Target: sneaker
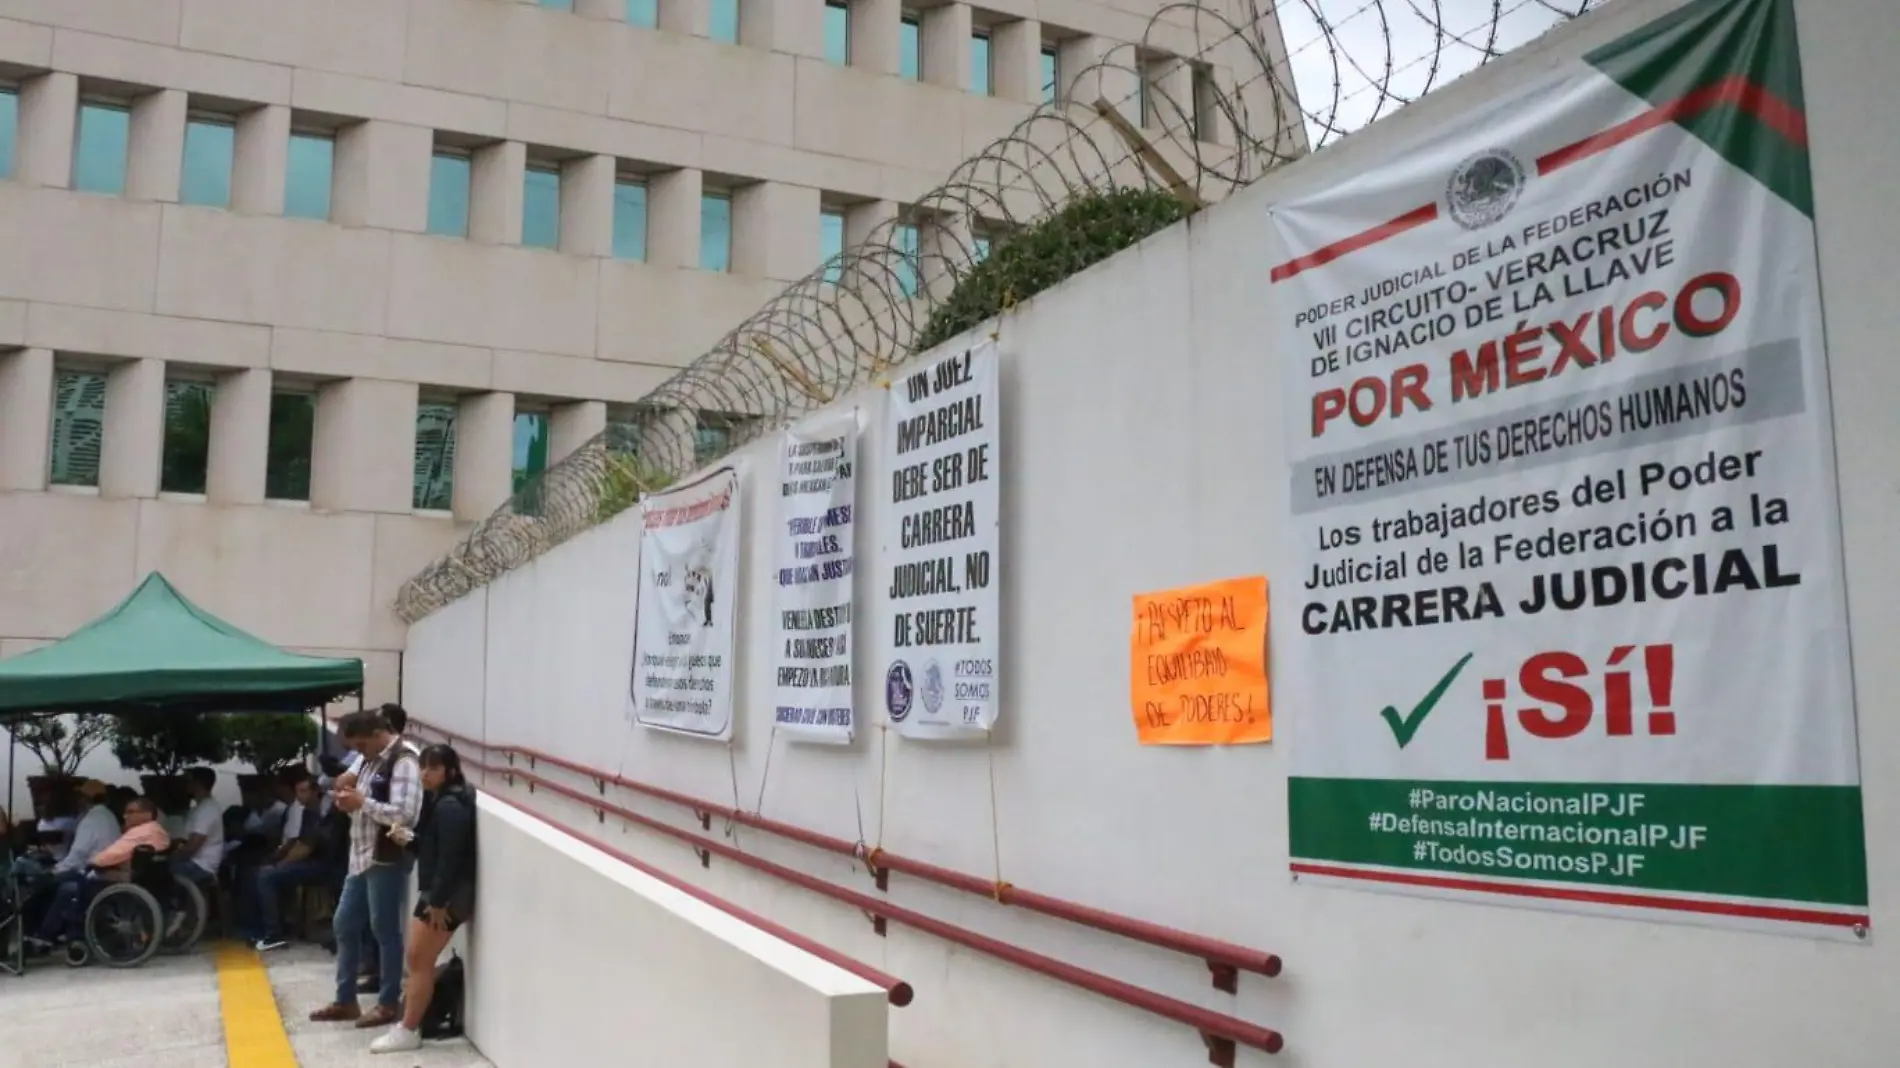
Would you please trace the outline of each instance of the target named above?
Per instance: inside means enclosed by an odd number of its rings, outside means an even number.
[[[375,1040],[370,1046],[370,1052],[378,1054],[384,1053],[413,1051],[421,1048],[422,1041],[418,1032],[410,1030],[398,1023],[387,1032]]]
[[[255,951],[261,953],[268,952],[284,948],[289,944],[287,940],[282,938],[263,938],[256,941],[253,947]]]

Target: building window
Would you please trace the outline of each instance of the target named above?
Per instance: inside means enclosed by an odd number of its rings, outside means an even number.
[[[973,263],[981,263],[989,257],[991,249],[991,240],[988,236],[981,233],[973,235]]]
[[[616,180],[613,213],[613,237],[612,256],[617,259],[640,261],[646,260],[647,190],[645,184],[637,178],[621,177]]]
[[[903,224],[897,227],[897,243],[900,256],[897,271],[900,286],[906,297],[915,297],[918,287],[919,247],[919,231],[917,225]]]
[[[512,492],[517,493],[548,468],[549,416],[543,412],[516,412],[513,423],[512,464]]]
[[[289,143],[286,169],[285,212],[287,216],[322,220],[329,219],[334,168],[335,138],[330,132],[292,132]]]
[[[0,86],[0,178],[10,177],[14,170],[14,160],[17,137],[18,111],[18,94],[16,89]]]
[[[823,281],[827,284],[838,285],[842,278],[842,264],[840,260],[845,244],[845,216],[841,211],[826,210],[821,212],[820,221],[821,254],[824,267]]]
[[[455,425],[457,406],[454,402],[425,402],[417,406],[415,459],[412,504],[416,510],[445,511],[451,509]]]
[[[704,465],[730,453],[747,439],[747,417],[701,410],[697,415],[694,432],[694,459],[696,465]]]
[[[1040,74],[1042,86],[1042,99],[1044,103],[1054,103],[1057,98],[1058,70],[1058,49],[1052,45],[1044,45],[1040,54]]]
[[[607,422],[603,434],[603,445],[609,453],[619,456],[632,456],[637,455],[646,420],[638,407],[614,407],[609,409]]]
[[[471,162],[466,154],[438,149],[432,158],[431,165],[427,233],[464,238],[468,235]]]
[[[658,13],[657,0],[626,0],[626,23],[647,28],[657,28]]]
[[[1211,68],[1198,62],[1191,67],[1191,88],[1193,104],[1192,117],[1192,136],[1199,141],[1210,141],[1216,128],[1220,102]]]
[[[707,192],[702,195],[702,202],[700,266],[702,270],[725,272],[730,270],[732,239],[732,204],[730,196],[723,192]]]
[[[971,80],[971,91],[980,95],[993,95],[991,41],[988,30],[973,33],[971,48],[972,61]]]
[[[740,0],[710,0],[710,17],[709,36],[713,40],[731,44],[739,44]]]
[[[920,79],[921,67],[921,45],[920,22],[916,15],[905,14],[900,24],[899,74],[902,78],[914,81]]]
[[[166,407],[161,456],[160,491],[174,493],[202,494],[205,490],[209,453],[211,416],[214,388],[211,384],[200,381],[169,380],[166,384]]]
[[[234,154],[235,126],[231,120],[222,116],[193,114],[188,120],[185,133],[180,191],[180,203],[225,208],[230,206],[232,169]]]
[[[1139,59],[1136,65],[1137,80],[1136,87],[1136,107],[1140,125],[1144,128],[1155,128],[1163,125],[1155,110],[1155,102],[1152,90],[1151,79],[1153,71],[1150,62]]]
[[[271,395],[267,444],[265,497],[275,500],[308,501],[310,493],[310,475],[314,433],[315,399],[313,393],[277,391]]]
[[[848,3],[837,0],[829,0],[826,5],[824,27],[824,59],[834,64],[846,66],[849,62],[849,45],[851,14]]]
[[[49,481],[55,485],[97,487],[103,439],[107,376],[100,372],[59,369],[55,379],[55,407],[51,431]]]
[[[80,107],[74,147],[73,187],[81,191],[119,195],[124,192],[127,165],[130,110],[121,105],[101,102],[83,102]]]
[[[528,166],[524,178],[523,216],[521,242],[524,246],[554,249],[559,247],[561,175],[558,169],[550,165],[539,164]]]

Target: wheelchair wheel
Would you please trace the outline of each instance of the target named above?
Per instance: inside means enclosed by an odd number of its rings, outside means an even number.
[[[160,946],[161,951],[167,954],[177,954],[191,951],[202,936],[207,922],[207,904],[203,892],[195,882],[185,876],[174,876],[175,883],[170,908],[164,910],[164,931]]]
[[[163,917],[159,902],[148,890],[131,883],[117,883],[103,889],[94,899],[87,911],[84,923],[86,942],[93,960],[111,967],[122,968],[135,967],[150,959],[157,951],[161,942]]]
[[[92,955],[87,944],[82,941],[75,941],[67,944],[64,949],[64,961],[69,968],[82,968],[91,962]]]

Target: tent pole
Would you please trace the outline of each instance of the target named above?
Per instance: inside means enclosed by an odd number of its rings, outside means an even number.
[[[9,737],[8,756],[7,789],[7,803],[6,810],[10,819],[17,821],[19,817],[15,805],[15,785],[17,749],[17,738],[14,733],[13,725],[11,722],[7,729]]]

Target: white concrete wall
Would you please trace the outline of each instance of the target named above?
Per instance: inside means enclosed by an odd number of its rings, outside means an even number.
[[[1040,297],[1004,320],[1004,716],[991,747],[915,746],[870,726],[852,748],[792,747],[769,736],[770,656],[769,440],[749,451],[738,734],[732,749],[630,729],[624,715],[637,523],[631,516],[584,536],[487,590],[485,656],[464,619],[445,613],[412,627],[410,677],[433,677],[485,659],[487,738],[527,744],[817,830],[1116,911],[1282,953],[1288,970],[1278,981],[1243,975],[1237,997],[1211,991],[1201,963],[892,876],[893,901],[1177,997],[1284,1030],[1289,1044],[1277,1061],[1242,1051],[1242,1065],[1623,1068],[1887,1068],[1900,1044],[1900,948],[1878,935],[1865,946],[1298,886],[1287,875],[1286,749],[1139,749],[1127,713],[1127,605],[1131,592],[1273,569],[1286,502],[1271,473],[1284,465],[1280,366],[1260,340],[1272,336],[1264,275],[1276,254],[1265,206],[1347,175],[1420,122],[1494,96],[1671,6],[1625,0]],[[1886,290],[1900,231],[1882,175],[1900,164],[1887,46],[1900,38],[1900,7],[1887,0],[1799,0],[1851,600],[1873,916],[1900,911],[1900,721],[1882,712],[1900,696],[1900,663],[1883,651],[1900,628],[1900,577],[1891,566],[1900,502],[1893,491],[1900,307]],[[631,851],[913,984],[917,1001],[892,1017],[892,1056],[912,1068],[1072,1064],[1118,1068],[1201,1063],[1201,1040],[1191,1031],[895,927],[882,939],[855,912],[716,859],[707,870],[680,844],[609,824],[589,833],[621,836]],[[862,891],[870,882],[846,862],[742,829],[737,844]],[[518,788],[512,797],[593,829],[592,813]],[[866,486],[884,479],[874,420],[862,448]],[[430,662],[436,629],[455,630],[456,668]],[[409,704],[423,718],[468,717],[417,692]],[[623,796],[619,802],[698,829],[687,814]],[[857,695],[866,722],[882,718],[875,679]],[[879,575],[877,547],[863,539],[860,576]]]
[[[887,1068],[885,991],[727,914],[489,796],[480,796],[478,813],[480,902],[481,919],[469,926],[469,1036],[497,1068],[538,1068],[561,1063],[600,1065],[632,1063],[720,1068]]]

